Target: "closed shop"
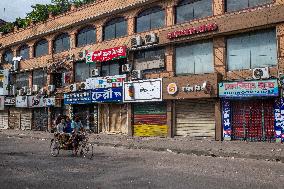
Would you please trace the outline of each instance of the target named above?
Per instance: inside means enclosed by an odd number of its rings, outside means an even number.
[[[21,129],[24,130],[31,130],[32,128],[32,110],[28,109],[24,110],[21,110],[20,117],[20,121]]]
[[[175,134],[179,136],[206,137],[215,137],[215,101],[210,99],[207,100],[194,100],[176,101],[176,132]]]
[[[120,133],[127,134],[128,131],[127,126],[127,105],[125,104],[100,104],[99,107],[99,123],[100,127],[99,130],[100,132],[113,133]]]
[[[33,109],[33,130],[35,130],[46,131],[48,127],[48,109],[46,108],[37,108]]]
[[[156,102],[154,103],[135,103],[133,106],[133,122],[134,136],[159,136],[166,137],[168,133],[167,118],[167,106],[165,102]]]
[[[8,129],[8,119],[9,121],[8,111],[0,111],[0,129]]]
[[[95,131],[97,126],[97,106],[93,104],[75,104],[77,105],[73,105],[73,115],[79,117],[83,125],[92,130]]]
[[[9,122],[9,128],[12,129],[20,129],[21,125],[20,127],[20,122],[21,116],[20,111],[21,110],[12,108],[10,109]]]

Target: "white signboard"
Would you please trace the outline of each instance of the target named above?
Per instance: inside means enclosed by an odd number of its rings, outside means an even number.
[[[28,107],[28,100],[27,96],[17,96],[16,99],[16,107]]]
[[[86,80],[87,85],[87,89],[107,88],[114,88],[121,87],[123,86],[123,82],[126,81],[126,76],[125,74],[123,75],[118,75],[112,76],[100,77],[90,78]]]
[[[5,101],[5,97],[4,96],[0,96],[0,110],[4,110]]]
[[[127,82],[124,83],[123,92],[123,102],[138,102],[157,101],[162,101],[162,80],[161,78],[159,79],[155,79],[143,80]]]
[[[31,107],[44,107],[44,101],[42,96],[29,96],[28,99],[28,106]]]
[[[44,98],[44,106],[46,107],[55,106],[55,98],[54,97],[52,98]]]

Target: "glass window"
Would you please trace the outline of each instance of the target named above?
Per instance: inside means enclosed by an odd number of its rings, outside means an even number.
[[[165,55],[165,49],[163,48],[157,48],[153,49],[145,50],[135,52],[134,57],[136,61],[143,61],[159,59]]]
[[[13,63],[13,52],[10,50],[6,50],[3,55],[3,61],[7,63]]]
[[[102,62],[100,66],[101,73],[100,74],[102,77],[107,76],[112,76],[121,74],[121,65],[125,63],[126,63],[126,59],[118,59],[120,60],[115,60],[106,62]]]
[[[41,88],[45,86],[47,81],[47,75],[46,71],[42,70],[34,70],[33,73],[33,85],[37,85]]]
[[[70,49],[70,39],[68,34],[66,33],[64,34],[62,34],[58,36],[55,40],[53,44],[54,46],[54,53],[57,53],[65,51]]]
[[[256,6],[265,4],[270,3],[274,2],[272,1],[274,0],[240,0],[242,1],[238,0],[226,0],[226,11],[235,11],[251,7],[255,7]]]
[[[95,28],[85,28],[81,30],[80,30],[77,36],[77,46],[79,47],[84,46],[90,44],[94,44],[96,41],[96,32]]]
[[[139,14],[136,20],[136,32],[141,32],[146,31],[164,26],[164,22],[165,16],[164,10],[159,7],[153,7],[155,8],[148,9]]]
[[[176,8],[176,22],[179,23],[180,23],[194,19],[200,18],[212,15],[212,0],[182,0],[184,1],[180,1],[180,2]]]
[[[112,20],[105,25],[104,28],[104,40],[107,40],[117,38],[123,36],[125,36],[127,32],[127,23],[125,19],[123,18],[117,18],[113,20]]]
[[[48,54],[48,41],[46,40],[42,40],[38,42],[37,42],[35,46],[34,55],[36,57],[38,57],[43,56]]]
[[[91,77],[91,70],[96,68],[96,64],[87,64],[84,62],[77,62],[75,65],[75,82],[82,82]]]
[[[234,70],[251,69],[259,67],[273,66],[277,65],[276,34],[275,29],[271,30],[266,30],[255,32],[248,33],[231,37],[227,39],[227,58],[228,70]]]
[[[25,72],[27,73],[20,73],[16,75],[16,82],[15,84],[17,89],[20,89],[25,86],[28,87],[29,85],[29,73]]]
[[[22,57],[23,60],[25,60],[29,59],[29,51],[30,53],[29,49],[30,49],[28,45],[22,45],[24,46],[20,47],[18,55]]]
[[[176,48],[176,74],[197,74],[210,73],[214,72],[213,55],[213,45],[212,41],[204,41],[202,42],[198,42],[188,45],[184,46],[180,46]]]

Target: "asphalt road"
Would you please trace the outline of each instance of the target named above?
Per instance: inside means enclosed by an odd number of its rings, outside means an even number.
[[[77,188],[101,189],[118,188],[132,188],[134,189],[145,188],[214,188],[218,189],[225,188],[243,188],[247,189],[252,188],[283,188],[284,178],[284,164],[279,162],[272,162],[260,160],[256,160],[231,158],[219,158],[178,154],[167,152],[155,152],[147,150],[132,150],[120,148],[104,147],[95,147],[95,155],[93,160],[77,157],[72,157],[70,151],[62,151],[59,157],[51,157],[49,154],[49,141],[45,140],[22,138],[8,138],[0,133],[0,189],[12,188],[29,189],[34,188],[39,189],[64,188],[68,189]]]

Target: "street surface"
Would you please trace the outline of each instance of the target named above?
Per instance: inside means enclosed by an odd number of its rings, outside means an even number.
[[[43,140],[17,137],[10,137],[0,134],[0,189],[6,189],[19,188],[24,189],[41,188],[39,189],[64,188],[68,189],[75,188],[92,188],[96,189],[123,188],[131,188],[135,189],[142,188],[214,188],[218,189],[223,188],[229,189],[230,188],[267,188],[271,189],[276,188],[283,189],[284,177],[284,164],[280,162],[235,158],[227,158],[200,156],[177,154],[170,152],[156,152],[148,150],[140,150],[109,147],[95,146],[95,152],[93,160],[71,156],[71,151],[61,151],[59,157],[51,157],[49,154],[49,140],[41,139]]]

